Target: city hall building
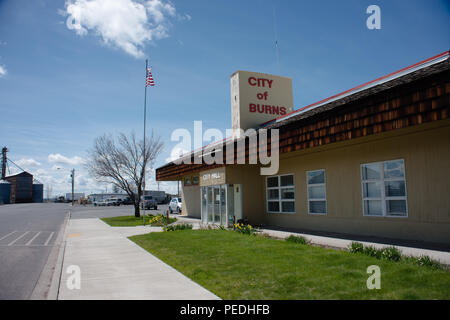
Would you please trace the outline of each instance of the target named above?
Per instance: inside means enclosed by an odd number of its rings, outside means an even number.
[[[258,144],[256,149],[248,146],[239,152],[239,142],[250,140],[248,136],[240,134],[226,140],[222,151],[215,151],[215,155],[225,159],[233,152],[234,159],[245,159],[245,165],[238,161],[209,164],[202,160],[206,150],[197,150],[183,156],[191,163],[177,161],[166,164],[156,170],[157,181],[182,181],[183,214],[200,218],[205,223],[228,225],[240,219],[247,219],[250,224],[294,230],[404,240],[422,241],[450,246],[450,67],[449,52],[445,52],[406,68],[294,111],[292,97],[292,83],[289,78],[250,72],[239,71],[231,76],[232,129],[255,129],[258,137],[265,128],[269,133],[277,129],[279,134],[279,171],[270,175],[261,175],[262,164],[249,161],[262,148],[271,153],[271,143],[265,146]],[[235,147],[228,149],[224,147],[231,144]]]

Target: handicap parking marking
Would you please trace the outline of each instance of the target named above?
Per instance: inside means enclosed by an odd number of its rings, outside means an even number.
[[[47,246],[49,242],[53,236],[54,232],[52,232],[49,236],[47,240],[44,245]]]
[[[30,231],[27,231],[20,236],[8,244],[8,246],[11,246],[18,241],[28,234]]]
[[[26,246],[29,246],[41,233],[42,232],[37,232],[36,235],[32,236],[34,237],[30,239],[26,244]]]
[[[55,232],[51,231],[30,231],[32,230],[18,231],[16,230],[0,237],[0,247],[15,247],[24,246],[28,247],[43,246],[47,246],[52,245],[54,238]]]
[[[19,231],[14,231],[6,235],[1,238],[0,237],[0,241],[7,238],[8,237],[13,234]]]

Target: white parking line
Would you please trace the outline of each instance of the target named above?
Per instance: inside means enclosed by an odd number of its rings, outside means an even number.
[[[14,231],[10,233],[1,238],[0,237],[0,241],[6,238],[16,232],[18,231]]]
[[[55,232],[52,232],[45,243],[44,246],[47,246],[52,237],[54,233]]]
[[[30,232],[31,231],[28,231],[26,232],[14,240],[10,243],[9,242],[8,246],[14,245],[13,244],[22,238]]]
[[[26,246],[29,246],[32,242],[34,240],[42,233],[40,232],[38,232],[33,238],[26,243]]]

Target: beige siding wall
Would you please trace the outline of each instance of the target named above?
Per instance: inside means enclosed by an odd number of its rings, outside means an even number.
[[[211,186],[225,184],[226,182],[226,170],[223,166],[222,168],[218,168],[210,170],[202,171],[199,176],[200,186]]]
[[[235,165],[226,167],[226,180],[227,184],[241,184],[242,194],[242,216],[250,221],[255,221],[262,222],[260,218],[264,215],[265,209],[265,204],[263,200],[264,188],[264,179],[260,174],[260,169],[254,165]]]
[[[415,127],[416,133],[412,130],[399,130],[393,135],[381,135],[377,137],[356,139],[351,143],[337,144],[281,158],[279,174],[294,173],[295,185],[296,214],[269,214],[264,211],[261,221],[273,225],[306,229],[395,238],[450,243],[450,130],[449,121],[439,123],[442,127],[430,126]],[[408,210],[408,218],[364,217],[362,211],[362,198],[360,168],[360,164],[404,158],[406,178]],[[326,169],[327,216],[311,216],[307,211],[306,170]],[[265,191],[261,195],[265,202]],[[249,200],[244,197],[244,203]],[[256,199],[252,202],[261,202]]]
[[[323,231],[411,240],[420,240],[450,244],[450,119],[425,125],[417,126],[350,141],[283,155],[280,160],[279,174],[294,174],[296,214],[269,214],[266,210],[265,176],[260,175],[259,167],[254,165],[235,165],[224,168],[202,172],[210,173],[225,170],[224,180],[220,178],[212,184],[241,184],[243,217],[249,219],[252,224],[263,224],[316,231]],[[363,217],[360,164],[403,159],[405,164],[407,194],[408,218]],[[326,169],[327,215],[321,216],[308,214],[307,199],[306,171]],[[183,187],[183,209],[186,214],[200,217],[200,187]]]
[[[181,190],[182,202],[182,215],[188,215],[186,216],[201,218],[200,195],[200,186],[182,186]]]

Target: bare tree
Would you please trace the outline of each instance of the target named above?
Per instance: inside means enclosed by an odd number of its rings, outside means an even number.
[[[50,183],[47,183],[46,186],[46,192],[47,200],[50,201],[52,194],[53,187],[52,186]]]
[[[120,189],[117,185],[113,185],[112,191],[114,191],[112,192],[116,194],[120,193]]]
[[[144,154],[144,143],[141,139],[138,142],[134,133],[127,135],[120,133],[116,141],[111,135],[104,135],[95,139],[93,148],[88,151],[89,156],[86,166],[90,173],[100,182],[112,184],[125,191],[133,202],[135,209],[135,216],[140,218],[140,207],[141,197],[143,193],[144,173],[153,166],[156,159],[162,150],[163,146],[160,137],[156,137],[152,132],[151,136],[146,138],[145,155]]]

